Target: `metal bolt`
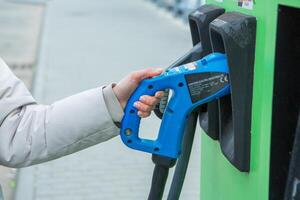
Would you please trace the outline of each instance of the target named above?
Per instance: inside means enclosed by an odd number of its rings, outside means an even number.
[[[125,135],[128,136],[132,134],[132,130],[130,128],[126,128],[128,129],[125,129]]]

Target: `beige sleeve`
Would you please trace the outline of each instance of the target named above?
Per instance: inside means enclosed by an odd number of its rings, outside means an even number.
[[[115,84],[111,84],[109,85],[103,89],[104,99],[109,112],[114,122],[119,125],[123,117],[124,113],[123,109],[116,96],[113,91],[113,88]]]
[[[49,105],[38,105],[22,82],[12,73],[4,62],[0,58],[0,164],[13,167],[22,167],[47,161],[67,155],[107,140],[119,134],[119,130],[114,123],[105,103],[102,87],[89,90],[83,92],[66,98]]]

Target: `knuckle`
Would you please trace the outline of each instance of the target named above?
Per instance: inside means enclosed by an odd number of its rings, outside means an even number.
[[[152,107],[147,105],[144,107],[146,112],[148,112],[152,110]]]
[[[135,71],[131,73],[130,76],[131,81],[132,80],[136,80],[138,78],[138,74],[137,71]]]
[[[159,101],[156,97],[152,97],[151,101],[151,105],[154,105]]]
[[[148,105],[152,105],[154,103],[153,98],[154,97],[148,96],[144,96],[142,99],[144,103]]]
[[[140,100],[144,103],[147,103],[148,101],[148,96],[146,95],[142,95],[144,96],[141,96]]]
[[[150,116],[150,112],[146,112],[144,115],[145,117],[149,117]]]
[[[140,117],[145,118],[149,116],[151,114],[148,112],[144,112],[140,111],[139,114]]]
[[[153,105],[155,102],[155,98],[151,97],[147,98],[147,104],[149,105]]]
[[[140,110],[145,112],[148,111],[149,111],[149,106],[143,103],[139,103],[139,108]]]
[[[160,102],[160,99],[156,98],[154,102],[154,106],[155,105]]]

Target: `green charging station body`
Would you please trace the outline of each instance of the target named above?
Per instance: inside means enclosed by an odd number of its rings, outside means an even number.
[[[238,65],[230,72],[231,80],[238,86],[232,92],[232,96],[215,103],[215,111],[219,112],[219,116],[214,116],[217,121],[218,130],[212,130],[210,135],[205,128],[201,137],[201,176],[200,195],[202,200],[253,200],[284,199],[291,155],[298,116],[300,97],[299,93],[300,89],[300,42],[300,0],[257,0],[253,1],[221,0],[207,0],[207,4],[213,5],[225,9],[225,13],[211,23],[209,28],[212,51],[225,51],[225,53],[232,53],[233,60],[231,65]],[[228,22],[232,25],[219,31],[218,27],[222,26]],[[234,31],[236,27],[243,32],[239,35]],[[236,47],[229,46],[236,40],[238,40]],[[250,70],[239,71],[239,66]],[[242,22],[235,20],[241,16]],[[221,113],[230,113],[231,117]],[[240,49],[234,53],[234,48]],[[245,83],[245,87],[239,87]],[[240,99],[235,99],[234,95]]]

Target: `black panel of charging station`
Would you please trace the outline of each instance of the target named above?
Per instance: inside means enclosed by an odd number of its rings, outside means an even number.
[[[189,14],[189,22],[190,28],[193,44],[193,48],[183,56],[174,62],[174,63],[168,67],[172,68],[198,60],[202,58],[212,52],[212,49],[210,41],[209,32],[209,25],[212,21],[225,12],[225,9],[217,6],[211,5],[203,5],[195,10]],[[208,133],[214,132],[213,128],[218,127],[213,120],[209,120],[208,118],[207,105],[202,105],[199,110],[201,110],[200,115],[201,121],[200,119],[200,124],[202,124],[202,128]],[[163,109],[159,109],[160,105],[156,105],[156,107],[154,110],[155,114],[160,118],[164,117],[163,116]],[[211,126],[212,128],[208,128],[208,125]]]
[[[229,161],[239,170],[243,172],[249,172],[250,168],[250,153],[251,131],[251,116],[252,104],[253,82],[253,77],[255,54],[256,26],[256,18],[252,16],[247,15],[236,12],[228,12],[215,19],[210,25],[210,36],[213,52],[220,52],[226,54],[228,61],[230,82],[231,84],[231,95],[226,96],[218,100],[219,126],[219,139],[222,152]],[[214,111],[208,115],[215,113]]]
[[[215,19],[221,15],[225,12],[225,9],[217,6],[211,5],[203,5],[189,14],[188,19],[189,17],[189,22],[192,38],[193,44],[194,46],[200,43],[200,41],[203,49],[202,56],[202,57],[207,55],[212,52],[212,49],[210,41],[209,30],[209,24]]]
[[[199,55],[199,59],[211,53],[212,51],[212,47],[210,42],[209,29],[209,24],[215,19],[224,13],[225,9],[217,6],[211,5],[204,5],[189,14],[189,22],[192,38],[193,44],[194,46],[201,45],[202,47],[202,51]],[[218,139],[219,126],[218,119],[218,105],[217,101],[215,101],[201,106],[199,110],[199,122],[202,129],[213,139]]]
[[[190,28],[193,44],[193,48],[183,56],[173,63],[169,68],[173,68],[181,65],[195,61],[200,59],[212,52],[212,48],[210,43],[209,30],[209,25],[212,21],[225,12],[226,11],[222,8],[217,6],[211,5],[204,5],[195,10],[189,14],[189,22]]]

